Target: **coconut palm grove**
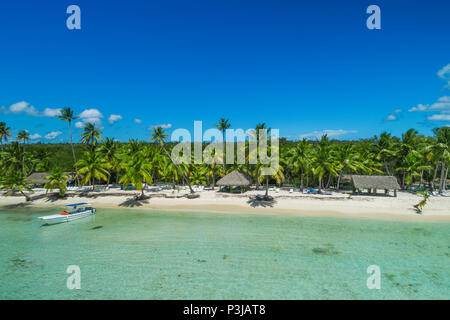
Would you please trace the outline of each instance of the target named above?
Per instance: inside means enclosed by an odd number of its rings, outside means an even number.
[[[264,166],[259,161],[255,164],[230,164],[217,163],[207,164],[178,164],[171,159],[170,153],[174,143],[168,142],[168,136],[163,128],[157,127],[150,133],[147,141],[139,141],[132,138],[127,142],[120,142],[111,137],[103,137],[102,130],[92,123],[86,123],[80,136],[72,137],[71,124],[77,117],[71,108],[63,108],[58,116],[61,121],[67,122],[70,135],[70,143],[51,144],[29,143],[27,130],[21,130],[16,138],[10,135],[11,128],[4,122],[0,122],[0,139],[1,143],[0,164],[0,186],[8,195],[17,190],[28,199],[32,189],[27,178],[34,172],[48,172],[48,183],[44,186],[49,192],[57,188],[62,197],[67,187],[67,172],[72,173],[74,178],[70,183],[80,186],[108,185],[113,184],[142,191],[143,197],[145,185],[158,184],[185,185],[193,192],[191,186],[206,186],[215,189],[217,180],[236,169],[248,176],[257,189],[262,185],[295,186],[301,189],[309,187],[338,190],[342,188],[342,176],[350,174],[395,176],[403,190],[437,191],[441,194],[446,188],[446,182],[450,160],[450,127],[445,126],[433,130],[434,136],[420,135],[415,129],[409,129],[399,137],[384,132],[369,139],[354,141],[342,141],[329,139],[326,134],[319,140],[290,141],[281,137],[279,146],[280,164],[278,172],[271,176],[263,176],[259,173]],[[216,127],[223,132],[232,126],[232,120],[221,118]],[[257,123],[254,130],[267,129],[270,135],[270,130],[266,123]],[[248,140],[246,144],[248,158]]]

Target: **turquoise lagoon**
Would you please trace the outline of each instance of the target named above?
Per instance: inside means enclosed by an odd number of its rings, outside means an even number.
[[[55,213],[51,210],[21,208],[7,211],[0,208],[0,299],[446,299],[450,298],[450,223],[401,221],[326,217],[303,217],[272,215],[226,214],[199,212],[181,212],[144,209],[99,209],[95,217],[68,223],[50,226],[40,226],[37,216]],[[368,265],[378,265],[381,270],[381,290],[369,290],[366,286]],[[81,272],[81,290],[69,290],[66,286],[69,265],[79,265]]]

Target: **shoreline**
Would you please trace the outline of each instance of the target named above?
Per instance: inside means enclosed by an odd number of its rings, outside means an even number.
[[[171,191],[145,192],[149,199],[137,201],[133,198],[139,192],[135,191],[122,192],[111,190],[106,195],[101,192],[91,192],[87,194],[76,194],[72,193],[63,199],[54,199],[51,195],[44,197],[45,193],[35,193],[38,199],[26,203],[23,196],[0,196],[0,209],[29,208],[53,208],[58,209],[69,203],[78,202],[87,202],[96,208],[135,209],[149,209],[164,210],[212,212],[230,214],[251,214],[320,217],[340,217],[419,221],[450,222],[450,197],[432,197],[425,207],[423,213],[419,215],[412,206],[421,200],[420,196],[406,192],[399,192],[398,197],[373,196],[369,195],[354,195],[349,199],[347,193],[334,191],[332,196],[320,195],[305,195],[298,192],[292,194],[286,191],[268,193],[274,197],[274,201],[256,201],[253,197],[264,192],[255,190],[242,194],[222,194],[211,190],[199,192],[200,197],[193,199],[186,199],[186,192],[180,192],[174,195]]]

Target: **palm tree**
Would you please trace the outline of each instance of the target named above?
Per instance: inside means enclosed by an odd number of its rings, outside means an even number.
[[[95,187],[95,180],[100,180],[107,181],[109,174],[108,170],[110,167],[103,157],[97,152],[93,151],[88,151],[84,153],[84,158],[80,159],[76,164],[79,166],[79,170],[78,175],[83,178],[81,180],[82,185],[91,184],[93,191]]]
[[[88,123],[83,126],[83,133],[80,135],[82,143],[86,144],[90,144],[91,150],[93,152],[94,148],[98,142],[102,140],[101,134],[102,134],[101,130],[95,126],[96,125],[92,123]]]
[[[73,163],[75,167],[76,176],[78,176],[78,170],[76,165],[76,161],[77,162],[73,144],[72,134],[71,127],[71,122],[77,119],[79,119],[79,116],[75,116],[73,111],[71,108],[67,107],[63,108],[57,116],[60,120],[69,122],[68,123],[69,128],[70,142],[72,151],[73,159]],[[77,181],[79,185],[79,181],[77,177]]]
[[[168,136],[164,129],[160,127],[156,127],[158,128],[154,128],[152,134],[151,132],[151,137],[150,141],[160,142],[159,143],[161,147],[172,162],[180,173],[187,184],[189,188],[191,193],[194,193],[194,190],[192,188],[188,179],[185,175],[181,170],[179,166],[175,163],[170,155],[166,149],[164,145],[165,140],[169,137]]]
[[[347,170],[354,172],[358,170],[365,170],[365,166],[363,164],[359,159],[358,154],[354,150],[353,145],[349,144],[338,145],[335,151],[335,159],[337,163],[338,170],[339,170],[337,182],[337,191],[340,187],[340,180],[344,171]]]
[[[277,171],[270,175],[258,175],[261,182],[265,180],[266,184],[265,198],[268,198],[269,184],[269,178],[274,179],[276,183],[276,184],[280,185],[284,180],[285,179],[283,171],[284,171],[284,168],[279,163]],[[261,169],[264,167],[269,167],[272,165],[269,163],[264,165],[263,165],[259,168]]]
[[[445,190],[445,186],[446,180],[448,173],[448,166],[446,169],[446,164],[450,159],[450,127],[443,127],[434,131],[437,137],[437,143],[434,148],[437,150],[439,155],[439,159],[441,163],[441,171],[439,189],[439,194],[442,194],[443,190]]]
[[[328,172],[330,176],[333,175],[337,176],[338,175],[336,171],[336,165],[333,161],[333,155],[327,135],[323,135],[321,139],[317,148],[316,149],[312,160],[313,164],[313,170],[312,168],[313,175],[317,177],[319,182],[319,192],[321,192],[323,185],[322,180],[324,175]]]
[[[3,153],[5,156],[3,162],[2,167],[6,168],[6,171],[9,172],[22,171],[23,161],[23,150],[20,146],[19,142],[15,141],[14,140],[11,144],[6,147],[4,152]]]
[[[22,167],[23,175],[25,175],[25,147],[26,141],[30,140],[29,139],[29,135],[27,131],[23,130],[19,132],[17,138],[18,141],[23,141],[23,152]]]
[[[191,171],[191,180],[190,178],[191,185],[205,185],[206,183],[206,168],[200,165],[194,165],[193,171]]]
[[[120,170],[120,160],[118,156],[119,144],[119,142],[114,140],[114,138],[111,138],[113,139],[107,137],[105,141],[104,140],[98,149],[99,154],[103,156],[108,164],[110,165],[111,170],[116,172],[116,174],[118,174]],[[108,175],[107,186],[108,189],[109,187],[110,179],[111,175]]]
[[[132,155],[127,162],[123,163],[123,168],[125,169],[125,173],[119,181],[125,186],[132,184],[136,189],[141,191],[140,199],[142,199],[144,195],[144,189],[143,184],[152,184],[152,179],[151,174],[152,166],[144,150],[142,150],[137,153]]]
[[[67,189],[67,183],[68,175],[63,173],[63,170],[59,167],[58,166],[52,169],[51,175],[46,177],[49,181],[43,186],[46,188],[46,192],[50,191],[51,193],[55,189],[59,189],[59,194],[62,198],[65,194]]]
[[[257,160],[256,166],[255,164],[254,172],[256,176],[256,189],[259,189],[260,181],[260,173],[262,166],[259,155],[260,145],[259,147],[260,142],[260,138],[265,139],[269,139],[270,137],[270,133],[271,129],[266,127],[266,123],[258,123],[255,129],[250,131],[250,138],[256,141],[257,147],[252,151],[254,152],[250,155],[249,153],[249,157],[255,157],[253,158]],[[264,130],[266,130],[264,134],[260,137],[260,130]],[[261,134],[264,132],[265,131],[262,131]]]
[[[175,189],[176,183],[178,181],[179,177],[179,172],[178,170],[172,161],[166,157],[165,157],[161,159],[160,164],[158,171],[160,175],[164,181],[171,181],[172,183],[173,189]]]
[[[1,178],[0,183],[0,190],[6,190],[6,195],[12,195],[17,189],[26,199],[26,201],[30,201],[30,197],[24,193],[24,189],[28,191],[33,192],[31,187],[28,183],[28,181],[23,174],[19,171],[13,171],[6,175]]]
[[[427,165],[422,165],[422,160],[419,153],[417,151],[413,150],[414,151],[409,152],[407,156],[405,158],[403,162],[405,166],[396,168],[397,171],[400,171],[405,173],[405,177],[404,182],[405,183],[409,186],[411,186],[413,182],[414,177],[420,177],[420,175],[419,171],[427,170],[431,169],[431,167]]]
[[[215,125],[218,130],[222,131],[223,141],[223,176],[225,176],[226,168],[226,140],[225,133],[227,129],[231,127],[231,124],[228,119],[221,118],[219,121],[219,123]]]
[[[6,123],[4,122],[0,122],[0,144],[2,145],[2,149],[1,149],[3,152],[3,141],[7,142],[9,140],[7,139],[11,137],[10,130],[11,128],[6,126]]]
[[[303,181],[304,173],[309,161],[311,146],[304,137],[303,140],[299,142],[296,146],[289,150],[288,159],[289,163],[293,165],[294,172],[300,172],[300,190],[303,191]]]

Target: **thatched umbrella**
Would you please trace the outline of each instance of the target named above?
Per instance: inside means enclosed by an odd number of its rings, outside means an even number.
[[[237,170],[235,170],[225,176],[217,182],[218,187],[219,186],[227,186],[229,187],[238,186],[242,188],[242,186],[247,186],[251,184],[251,181],[242,173]]]

